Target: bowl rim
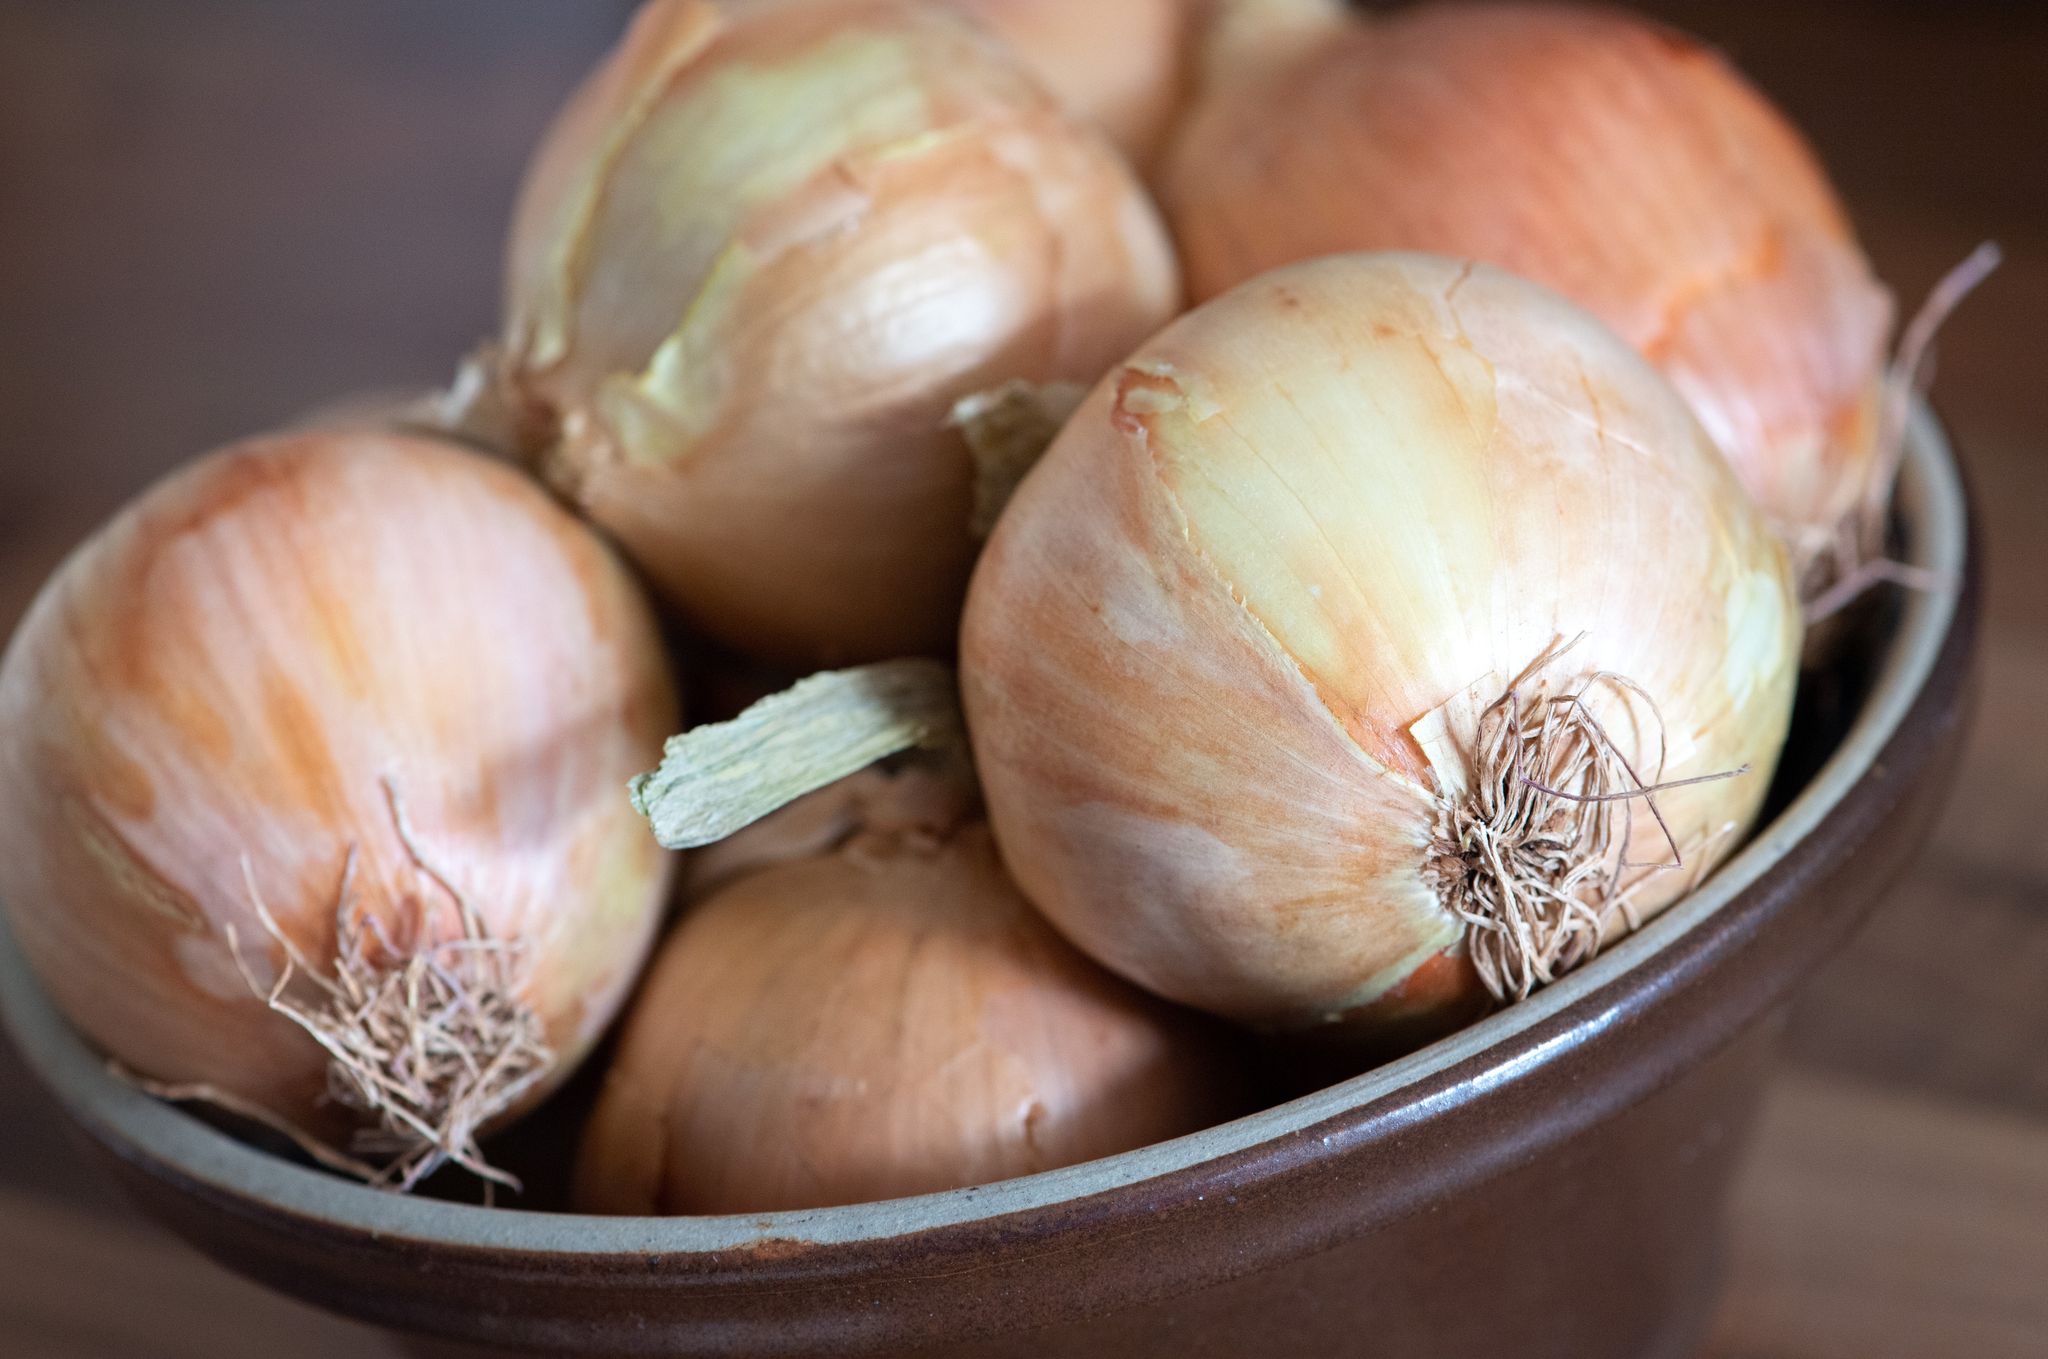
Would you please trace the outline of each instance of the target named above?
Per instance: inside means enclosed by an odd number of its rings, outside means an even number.
[[[874,1243],[1060,1205],[1142,1184],[1256,1150],[1384,1100],[1533,1031],[1568,1008],[1592,1001],[1589,1017],[1534,1041],[1482,1070],[1455,1093],[1461,1101],[1512,1080],[1623,1019],[1621,1005],[1599,1006],[1600,992],[1677,945],[1763,876],[1838,807],[1895,734],[1933,671],[1957,614],[1969,551],[1966,497],[1948,440],[1929,408],[1918,402],[1909,423],[1897,501],[1909,532],[1904,557],[1945,584],[1909,594],[1868,698],[1838,748],[1791,804],[1691,895],[1560,982],[1412,1054],[1293,1101],[1160,1144],[1013,1180],[909,1198],[831,1208],[720,1217],[608,1217],[477,1206],[403,1196],[353,1183],[253,1148],[120,1079],[57,1012],[34,978],[0,912],[0,1015],[30,1067],[87,1132],[126,1160],[149,1163],[227,1199],[257,1200],[272,1209],[393,1243],[584,1257],[717,1254],[787,1243],[824,1246]],[[1421,1095],[1419,1106],[1451,1098],[1439,1091]]]

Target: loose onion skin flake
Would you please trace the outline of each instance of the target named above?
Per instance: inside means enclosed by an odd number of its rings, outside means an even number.
[[[1832,583],[1829,555],[1884,463],[1877,421],[1892,310],[1821,167],[1793,126],[1717,54],[1680,34],[1613,9],[1537,3],[1426,4],[1381,17],[1347,13],[1333,0],[1226,0],[1202,89],[1163,160],[1158,182],[1198,302],[1279,265],[1345,250],[1421,250],[1487,261],[1555,289],[1591,311],[1644,352],[1680,390],[1787,543],[1808,594]]]
[[[513,411],[522,448],[560,491],[618,540],[666,599],[703,631],[746,655],[807,666],[949,651],[973,554],[974,471],[965,438],[946,418],[957,402],[1007,383],[1091,382],[1179,308],[1178,266],[1155,208],[1115,149],[1033,82],[991,33],[941,6],[902,0],[652,0],[619,48],[566,108],[535,158],[515,221],[509,253],[508,320],[489,403]]]
[[[575,1198],[583,1210],[625,1214],[723,1214],[813,1208],[936,1192],[1037,1172],[1187,1134],[1236,1112],[1228,1100],[1243,1088],[1234,1048],[1204,1024],[1107,975],[1058,936],[1012,886],[981,819],[919,770],[892,776],[873,769],[825,789],[737,837],[722,871],[663,947],[635,1004],[579,1156]],[[818,845],[816,832],[836,824],[831,843]]]
[[[1273,1029],[1466,1009],[1482,987],[1505,999],[1526,993],[1681,894],[1731,849],[1761,804],[1788,722],[1802,634],[1783,551],[1683,402],[1631,347],[1555,294],[1491,268],[1420,255],[1340,256],[1265,274],[1177,321],[1102,382],[1017,493],[977,569],[965,620],[960,682],[977,764],[1004,857],[1026,895],[1087,953],[1163,996]]]
[[[650,613],[624,569],[597,538],[515,470],[434,440],[361,430],[299,433],[241,445],[198,462],[150,491],[74,554],[42,594],[0,662],[0,892],[21,945],[61,1010],[113,1059],[157,1087],[248,1113],[329,1145],[333,1161],[405,1186],[451,1157],[484,1174],[476,1133],[531,1106],[571,1070],[615,1011],[642,963],[671,879],[671,857],[650,842],[622,790],[678,719],[676,694]]]

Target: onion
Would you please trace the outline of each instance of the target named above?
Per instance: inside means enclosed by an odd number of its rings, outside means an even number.
[[[653,0],[617,51],[567,107],[536,158],[513,228],[499,401],[519,413],[523,442],[557,487],[614,536],[669,600],[705,631],[746,654],[803,664],[949,651],[976,542],[970,530],[974,477],[964,438],[946,422],[955,402],[1006,382],[1092,381],[1177,309],[1177,267],[1155,209],[1114,150],[1027,79],[996,41],[956,14],[905,0]]]
[[[1171,999],[1281,1029],[1462,1011],[1478,995],[1520,997],[1672,900],[1728,852],[1761,803],[1788,724],[1801,631],[1782,550],[1682,401],[1626,343],[1554,294],[1492,268],[1415,255],[1339,256],[1265,274],[1176,322],[1101,383],[1023,485],[993,534],[970,591],[962,643],[962,700],[995,832],[1021,888],[1071,940],[1113,969]]]
[[[1005,41],[1038,79],[1076,111],[1104,130],[1134,162],[1142,165],[1154,154],[1184,96],[1194,24],[1206,0],[1061,0],[951,0],[954,6],[975,15]]]
[[[718,1214],[812,1208],[938,1191],[1042,1171],[1195,1131],[1229,1112],[1223,1093],[1233,1089],[1228,1057],[1194,1021],[1101,972],[1057,936],[1015,891],[970,800],[948,792],[941,777],[916,769],[893,777],[869,770],[788,810],[803,826],[778,839],[773,818],[754,827],[751,863],[694,908],[663,947],[633,1008],[579,1156],[574,1197],[582,1210],[626,1214]],[[838,821],[842,834],[820,847],[812,834],[823,822]],[[792,859],[760,851],[762,834]]]
[[[1809,592],[1827,584],[1827,555],[1881,463],[1876,421],[1891,307],[1810,149],[1780,114],[1718,56],[1672,30],[1610,10],[1539,4],[1426,5],[1382,19],[1348,15],[1330,0],[1231,0],[1230,22],[1218,25],[1207,84],[1164,160],[1159,186],[1198,301],[1277,265],[1347,250],[1412,249],[1483,259],[1564,292],[1638,346],[1677,386],[1789,544]]]
[[[354,1131],[353,1147],[327,1159],[407,1187],[450,1157],[484,1174],[476,1133],[532,1105],[574,1066],[619,1006],[647,950],[672,870],[620,791],[676,721],[675,696],[652,620],[630,579],[598,540],[513,469],[424,438],[358,431],[301,433],[243,445],[201,461],[152,490],[79,550],[45,589],[0,663],[0,887],[22,947],[64,1012],[109,1055],[168,1094],[204,1098],[327,1145]]]

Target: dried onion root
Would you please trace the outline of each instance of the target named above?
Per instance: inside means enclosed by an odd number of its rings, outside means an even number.
[[[351,1137],[351,1159],[381,1163],[369,1182],[407,1192],[449,1160],[489,1182],[518,1190],[518,1180],[488,1165],[476,1140],[481,1130],[513,1108],[552,1071],[556,1060],[540,1017],[522,998],[533,963],[524,943],[496,939],[456,886],[423,855],[395,785],[384,783],[396,832],[418,868],[448,899],[460,923],[457,937],[437,940],[426,907],[417,905],[404,937],[395,943],[379,915],[351,910],[358,854],[350,850],[335,908],[336,957],[325,975],[296,946],[261,900],[246,856],[242,863],[251,906],[287,962],[270,987],[262,987],[243,959],[234,927],[226,926],[228,945],[253,994],[308,1034],[329,1054],[328,1096],[338,1105],[372,1121]]]
[[[1630,900],[1650,874],[1684,869],[1687,859],[1655,804],[1658,794],[1751,773],[1747,767],[1670,783],[1661,782],[1667,753],[1661,717],[1638,686],[1617,675],[1592,674],[1567,693],[1548,693],[1540,672],[1558,663],[1570,647],[1553,649],[1482,714],[1468,757],[1474,775],[1470,786],[1454,794],[1439,788],[1438,815],[1425,873],[1446,907],[1467,924],[1464,946],[1481,982],[1495,1001],[1519,1000],[1597,955],[1618,916],[1630,931],[1639,924]],[[1657,727],[1656,758],[1645,781],[1589,705],[1588,690],[1602,685],[1648,704]],[[1646,863],[1627,860],[1637,800],[1644,804],[1664,835],[1671,857]]]
[[[1879,584],[1921,590],[1952,588],[1954,583],[1888,557],[1892,501],[1905,452],[1912,404],[1923,395],[1930,382],[1935,339],[1951,315],[2002,263],[2003,255],[1997,244],[1986,242],[1939,281],[1903,333],[1886,381],[1876,446],[1879,453],[1855,509],[1826,533],[1819,533],[1795,552],[1810,563],[1805,614],[1809,628],[1825,623]]]
[[[65,1015],[147,1089],[212,1104],[286,1133],[325,1165],[401,1190],[452,1162],[498,1185],[513,1182],[486,1162],[478,1137],[525,1112],[573,1069],[622,1001],[648,948],[673,872],[620,792],[677,720],[673,680],[646,602],[605,546],[516,470],[439,441],[353,422],[249,443],[202,460],[150,491],[76,553],[41,595],[0,664],[0,893],[25,953]]]
[[[1668,904],[1722,858],[1759,809],[1788,726],[1802,631],[1784,551],[1680,396],[1623,340],[1553,293],[1480,264],[1393,253],[1337,257],[1270,272],[1181,318],[1097,387],[1020,489],[993,534],[971,589],[960,663],[964,706],[994,829],[1021,887],[1067,936],[1114,970],[1169,998],[1278,1031],[1342,1022],[1363,1031],[1421,1011],[1468,1012],[1478,996],[1521,996]]]

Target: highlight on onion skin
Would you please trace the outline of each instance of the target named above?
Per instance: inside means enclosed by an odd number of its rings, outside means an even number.
[[[514,469],[424,438],[353,429],[254,440],[200,461],[154,488],[79,549],[44,590],[0,662],[0,890],[21,946],[60,1009],[113,1060],[151,1081],[194,1089],[342,1148],[367,1119],[326,1098],[334,1072],[327,1053],[266,999],[323,1011],[346,928],[373,983],[424,957],[453,978],[502,975],[517,986],[469,999],[536,1030],[523,1036],[539,1065],[510,1085],[464,1087],[473,1107],[452,1111],[455,1146],[403,1145],[407,1177],[467,1147],[469,1114],[499,1123],[537,1102],[572,1069],[616,1010],[644,958],[671,880],[672,858],[650,843],[621,790],[677,721],[677,699],[650,613],[624,569],[594,535]]]
[[[1485,260],[1563,292],[1641,348],[1683,394],[1793,550],[1806,590],[1825,587],[1823,558],[1880,467],[1876,418],[1892,310],[1822,168],[1792,125],[1720,56],[1676,32],[1616,10],[1544,3],[1426,4],[1381,18],[1347,14],[1332,0],[1230,0],[1214,41],[1205,85],[1163,159],[1157,183],[1198,302],[1279,264],[1347,250],[1412,249]]]
[[[1178,267],[1156,210],[1116,151],[1029,79],[993,36],[949,9],[904,0],[652,0],[618,49],[564,111],[536,157],[515,220],[508,261],[508,322],[498,366],[504,402],[519,414],[526,451],[559,490],[618,540],[666,599],[703,631],[749,656],[808,665],[948,651],[974,551],[972,472],[963,437],[946,423],[954,402],[1007,382],[1090,381],[1178,309]]]
[[[949,0],[954,6],[976,17],[1003,39],[1039,80],[1076,112],[1100,127],[1136,165],[1145,165],[1156,152],[1184,98],[1198,25],[1208,0]]]
[[[1550,798],[1538,821],[1625,813],[1592,829],[1621,843],[1551,855],[1560,872],[1596,861],[1615,876],[1592,904],[1610,940],[1686,891],[1734,846],[1759,809],[1788,726],[1801,629],[1782,550],[1678,395],[1628,345],[1558,296],[1493,268],[1410,254],[1312,261],[1265,275],[1182,317],[1103,381],[1024,484],[994,533],[971,588],[961,647],[962,696],[994,830],[1021,889],[1067,936],[1105,965],[1166,997],[1270,1029],[1421,1020],[1484,1000],[1474,947],[1502,941],[1452,907],[1514,886],[1527,893],[1555,885],[1490,868],[1463,817],[1482,762],[1516,798],[1569,777],[1553,766],[1570,732],[1513,765],[1479,749],[1500,712],[1595,715],[1635,773],[1601,777],[1615,793],[1747,770],[1661,795],[1599,803]],[[1510,1000],[1599,946],[1582,906],[1601,879],[1578,879],[1536,943],[1496,970]],[[1540,823],[1499,846],[1503,855],[1541,853]]]
[[[911,1196],[1035,1173],[1194,1132],[1238,1111],[1229,1102],[1243,1086],[1232,1048],[1203,1024],[1102,972],[1057,935],[1014,889],[979,818],[948,809],[914,774],[893,778],[871,770],[791,808],[804,826],[781,836],[770,818],[664,944],[636,1001],[579,1154],[574,1194],[580,1210],[616,1214],[722,1214],[804,1209]],[[814,824],[843,813],[851,817],[836,844],[814,850]]]

